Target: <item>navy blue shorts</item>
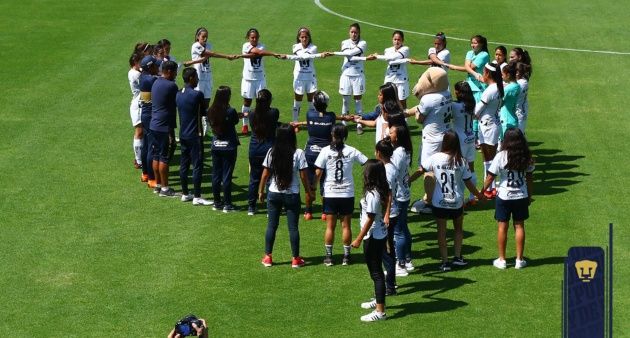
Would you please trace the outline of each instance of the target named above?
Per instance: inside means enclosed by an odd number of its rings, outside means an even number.
[[[352,215],[354,208],[354,196],[349,198],[323,198],[323,213],[326,214],[337,215],[341,216],[348,215]]]
[[[153,159],[163,163],[168,163],[169,155],[169,132],[161,132],[152,130],[151,132],[153,136]]]
[[[495,219],[500,222],[509,222],[512,216],[515,221],[523,221],[529,218],[529,212],[528,208],[530,199],[526,198],[514,200],[503,200],[497,197],[495,200],[496,201],[495,208]]]
[[[434,216],[435,217],[439,219],[449,219],[453,220],[459,218],[463,213],[463,207],[456,209],[441,208],[437,207],[432,207],[432,212]]]

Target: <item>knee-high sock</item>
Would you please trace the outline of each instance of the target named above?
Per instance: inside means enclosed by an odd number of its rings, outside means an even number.
[[[484,183],[486,178],[488,169],[489,169],[492,162],[493,161],[484,161]],[[491,189],[495,188],[495,185],[494,180],[489,187],[489,189]]]
[[[355,110],[356,114],[361,114],[363,113],[362,106],[362,102],[359,98],[359,100],[355,100]]]
[[[477,177],[475,172],[471,172],[472,176],[471,179],[471,183],[473,183],[476,187],[477,185]],[[469,199],[473,199],[474,196],[472,192],[470,192],[469,197]]]
[[[350,108],[350,101],[351,97],[349,96],[342,96],[342,112],[341,110],[342,115],[346,115],[349,114]]]
[[[142,139],[138,139],[134,138],[133,141],[133,147],[135,159],[137,164],[142,165],[142,155],[141,157],[142,150],[142,146],[143,144]]]
[[[247,107],[243,105],[241,110],[242,110],[243,113],[249,113],[250,111],[250,107]],[[243,119],[243,125],[249,125],[249,118],[245,117]]]
[[[308,107],[309,111],[312,110],[316,109],[314,108],[314,104],[313,101],[308,101]]]
[[[292,116],[292,120],[293,122],[297,122],[298,120],[300,110],[302,101],[300,101],[294,100],[293,103]]]

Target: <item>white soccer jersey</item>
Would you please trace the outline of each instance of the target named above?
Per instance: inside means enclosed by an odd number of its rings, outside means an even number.
[[[517,82],[521,88],[521,90],[517,100],[516,110],[516,114],[524,117],[528,116],[528,80],[524,78],[517,80]]]
[[[411,159],[409,154],[404,147],[400,146],[395,149],[391,158],[392,163],[396,166],[397,170],[397,183],[396,194],[393,193],[394,199],[401,202],[410,201],[409,170]]]
[[[438,52],[437,52],[435,47],[431,47],[428,51],[428,55],[430,58],[430,55],[435,54],[437,58],[447,64],[450,64],[451,57],[450,56],[450,51],[447,49],[443,49]],[[449,68],[445,66],[439,66],[448,72]]]
[[[386,178],[393,197],[397,196],[396,195],[397,187],[397,177],[398,171],[395,165],[390,162],[384,165],[386,172]],[[391,204],[390,213],[390,218],[397,217],[399,213],[397,205],[394,199]]]
[[[193,67],[197,72],[199,80],[204,80],[210,78],[211,74],[211,67],[210,63],[209,58],[201,63],[197,63],[193,64]],[[198,60],[203,58],[203,53],[207,50],[212,50],[212,45],[208,42],[205,43],[205,46],[198,42],[196,42],[192,45],[191,52],[191,58],[193,61]]]
[[[303,47],[301,43],[293,44],[293,55],[287,55],[287,59],[291,60],[295,60],[294,73],[294,80],[307,81],[312,81],[315,79],[315,75],[314,58],[318,58],[322,56],[317,51],[317,46],[310,44],[306,47]]]
[[[386,70],[384,82],[385,83],[389,82],[394,83],[404,83],[408,82],[408,77],[407,64],[410,52],[409,48],[406,46],[402,46],[397,50],[393,46],[388,48],[384,50],[384,55],[376,58],[381,59],[388,61],[388,66]]]
[[[422,133],[423,139],[429,140],[435,142],[441,142],[444,134],[449,128],[452,115],[452,98],[449,90],[437,93],[427,94],[421,98],[420,103],[416,108],[419,113],[425,116],[423,123],[424,127]]]
[[[470,179],[472,175],[467,164],[463,161],[453,166],[449,164],[449,155],[445,153],[440,152],[432,155],[429,159],[429,164],[427,170],[434,173],[436,181],[436,185],[432,196],[433,205],[440,208],[453,209],[458,209],[463,206],[464,194],[464,180]]]
[[[480,101],[476,105],[475,110],[475,114],[481,123],[486,124],[500,124],[499,119],[499,113],[502,103],[502,98],[501,98],[496,84],[490,84],[483,92]]]
[[[362,40],[355,42],[350,39],[348,39],[341,42],[341,52],[335,52],[335,55],[340,55],[345,56],[341,69],[344,76],[362,76],[364,73],[364,59],[367,52],[367,45],[366,41]]]
[[[464,102],[453,102],[452,106],[453,126],[454,131],[460,136],[460,140],[470,140],[474,141],[473,124],[473,115],[466,112]]]
[[[243,80],[262,80],[265,78],[263,57],[261,56],[250,58],[243,58],[244,63],[243,72]],[[252,49],[256,48],[262,50],[266,48],[261,42],[256,46],[252,46],[249,42],[243,43],[242,54],[248,54]]]
[[[524,172],[515,171],[506,169],[505,167],[508,161],[506,151],[500,151],[494,158],[488,170],[492,174],[499,176],[500,182],[497,188],[497,197],[503,200],[513,200],[527,198],[528,196],[526,181],[525,175],[534,171],[534,165],[530,165]]]
[[[317,167],[326,171],[326,178],[324,182],[324,189],[323,196],[328,197],[347,198],[354,197],[354,182],[352,173],[353,163],[355,162],[363,165],[367,160],[366,156],[356,149],[346,144],[343,149],[341,158],[336,150],[332,150],[330,146],[327,146],[322,149],[315,162]]]
[[[131,68],[128,73],[128,78],[131,91],[132,97],[130,108],[130,113],[138,113],[139,109],[140,87],[139,89],[140,81],[140,77],[141,73],[138,70]]]
[[[382,204],[380,200],[380,194],[375,190],[371,190],[366,193],[364,197],[360,201],[361,210],[360,223],[361,229],[364,227],[368,219],[368,214],[374,214],[374,220],[363,239],[364,240],[371,238],[378,239],[384,239],[387,235],[387,230],[383,220]]]
[[[271,176],[270,184],[268,190],[268,191],[273,192],[287,194],[299,194],[300,190],[300,182],[299,171],[307,168],[308,166],[303,149],[296,149],[293,155],[293,177],[291,183],[288,188],[284,190],[280,190],[277,185],[275,178]],[[262,165],[266,168],[271,168],[272,162],[271,148],[267,153],[265,158]]]
[[[375,143],[377,143],[389,135],[389,127],[388,123],[384,118],[382,114],[376,118],[375,123],[376,123],[375,128]]]

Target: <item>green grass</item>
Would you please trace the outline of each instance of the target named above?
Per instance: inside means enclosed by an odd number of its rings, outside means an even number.
[[[491,204],[481,206],[466,214],[464,252],[472,266],[445,274],[435,273],[438,259],[434,220],[427,216],[411,216],[413,251],[419,272],[398,281],[400,295],[387,299],[389,321],[365,326],[357,318],[365,312],[357,306],[373,292],[364,264],[327,268],[321,264],[324,225],[318,220],[300,223],[301,251],[309,264],[303,269],[292,271],[285,220],[280,224],[273,259],[281,264],[265,270],[259,263],[264,248],[265,214],[247,218],[243,212],[227,215],[156,197],[138,182],[138,172],[133,169],[128,108],[130,96],[126,77],[128,56],[136,41],[167,38],[173,42],[173,55],[179,60],[188,59],[195,28],[206,25],[216,52],[239,53],[247,28],[256,26],[269,50],[289,53],[298,27],[308,25],[320,50],[337,50],[351,22],[319,10],[312,1],[164,2],[135,2],[29,1],[0,3],[0,59],[5,60],[0,108],[3,126],[0,135],[0,289],[0,336],[22,336],[165,336],[178,318],[190,312],[206,317],[214,336],[366,336],[392,334],[405,337],[558,336],[560,332],[560,289],[564,257],[571,246],[607,245],[607,223],[615,222],[615,335],[628,336],[630,311],[628,279],[629,201],[624,192],[630,181],[625,172],[630,152],[625,146],[630,122],[622,97],[630,71],[630,56],[529,49],[535,65],[531,83],[528,133],[537,160],[535,199],[527,225],[526,256],[532,265],[524,270],[497,271],[489,264],[496,255],[496,227]],[[322,4],[337,12],[369,22],[429,33],[444,30],[449,36],[465,38],[480,32],[496,42],[627,52],[629,4],[610,1],[580,4],[567,1],[472,2],[326,1]],[[292,62],[266,59],[268,84],[284,121],[290,119]],[[341,58],[316,61],[320,88],[333,95],[330,108],[338,112],[341,103],[336,91]],[[241,61],[214,60],[214,85],[228,84],[236,92],[240,85]],[[247,183],[247,138],[239,150],[234,193],[237,206],[245,206]],[[376,91],[382,80],[385,64],[377,61],[367,65],[366,109],[376,103]],[[362,35],[373,53],[390,46],[391,31],[363,24]],[[430,37],[407,34],[406,43],[420,59],[431,44]],[[367,154],[373,154],[373,132],[359,137],[352,133],[349,142]],[[455,62],[462,63],[469,43],[450,39],[448,46]],[[209,170],[204,180],[204,193],[209,194]],[[462,73],[451,72],[451,81],[463,79]],[[412,196],[420,196],[422,188],[415,184]],[[232,106],[240,107],[238,95],[233,95]],[[299,133],[299,144],[305,144],[305,133]],[[355,261],[361,260],[360,250],[354,250]],[[419,75],[424,67],[412,68]],[[342,250],[338,237],[336,251]]]

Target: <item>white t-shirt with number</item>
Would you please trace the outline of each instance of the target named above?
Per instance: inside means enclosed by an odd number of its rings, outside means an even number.
[[[434,207],[449,209],[458,209],[463,206],[464,194],[464,181],[473,178],[465,159],[455,165],[449,164],[449,155],[445,153],[440,152],[432,155],[429,159],[429,164],[427,170],[433,172],[436,180],[436,184],[432,199]]]
[[[257,57],[247,58],[243,58],[244,63],[243,74],[243,79],[248,80],[263,80],[265,76],[264,71],[264,64],[262,55]],[[242,51],[243,54],[248,54],[252,49],[256,48],[262,50],[266,48],[262,43],[258,43],[257,46],[252,46],[249,42],[245,42],[243,46]]]
[[[466,144],[474,142],[473,123],[473,115],[466,112],[464,102],[454,102],[452,106],[453,126],[454,131],[459,135],[460,141],[464,141]]]
[[[452,115],[452,98],[449,91],[443,91],[443,92],[427,94],[422,97],[419,104],[416,108],[420,114],[425,116],[423,123],[424,127],[422,133],[423,138],[435,142],[441,142],[444,134],[449,128]]]
[[[409,170],[411,159],[409,154],[404,147],[400,146],[395,149],[391,158],[392,163],[396,166],[397,170],[397,184],[396,193],[392,192],[395,200],[403,202],[411,200],[410,199]]]
[[[292,49],[293,55],[287,55],[288,60],[295,60],[294,73],[294,80],[307,81],[312,81],[315,79],[315,75],[314,58],[321,57],[321,54],[318,54],[317,50],[317,46],[310,44],[305,47],[300,43],[294,44]]]
[[[510,170],[505,168],[508,162],[507,151],[500,151],[494,158],[488,170],[488,171],[494,175],[499,176],[500,182],[497,188],[497,197],[503,200],[514,200],[526,198],[528,197],[526,178],[525,179],[526,173],[530,173],[534,171],[535,166],[531,163],[525,171],[518,171]]]
[[[374,220],[372,225],[364,237],[363,240],[369,239],[371,237],[375,239],[384,239],[387,235],[387,230],[383,220],[382,208],[382,204],[380,200],[380,194],[375,190],[371,190],[366,193],[364,197],[360,201],[361,211],[360,222],[361,230],[364,227],[368,219],[368,214],[374,214]]]
[[[193,67],[197,72],[199,80],[205,80],[211,76],[211,66],[208,58],[203,63],[197,63],[193,64]],[[207,50],[212,50],[212,45],[208,42],[205,43],[205,46],[198,42],[196,42],[192,45],[191,52],[191,58],[193,61],[198,60],[203,58],[203,53]]]
[[[354,197],[354,183],[352,171],[354,162],[362,165],[367,161],[367,157],[356,149],[346,144],[341,153],[342,153],[340,158],[338,151],[334,150],[328,145],[322,149],[315,162],[317,167],[326,171],[326,178],[324,182],[324,187],[323,196],[330,198],[347,198]]]
[[[296,149],[293,155],[293,177],[291,182],[288,188],[284,190],[280,190],[277,185],[275,178],[272,176],[270,181],[270,185],[267,191],[286,194],[299,194],[300,188],[300,182],[299,171],[307,168],[308,166],[303,149]],[[272,149],[270,149],[267,153],[262,165],[266,168],[271,168],[272,162],[272,157],[271,153]]]

